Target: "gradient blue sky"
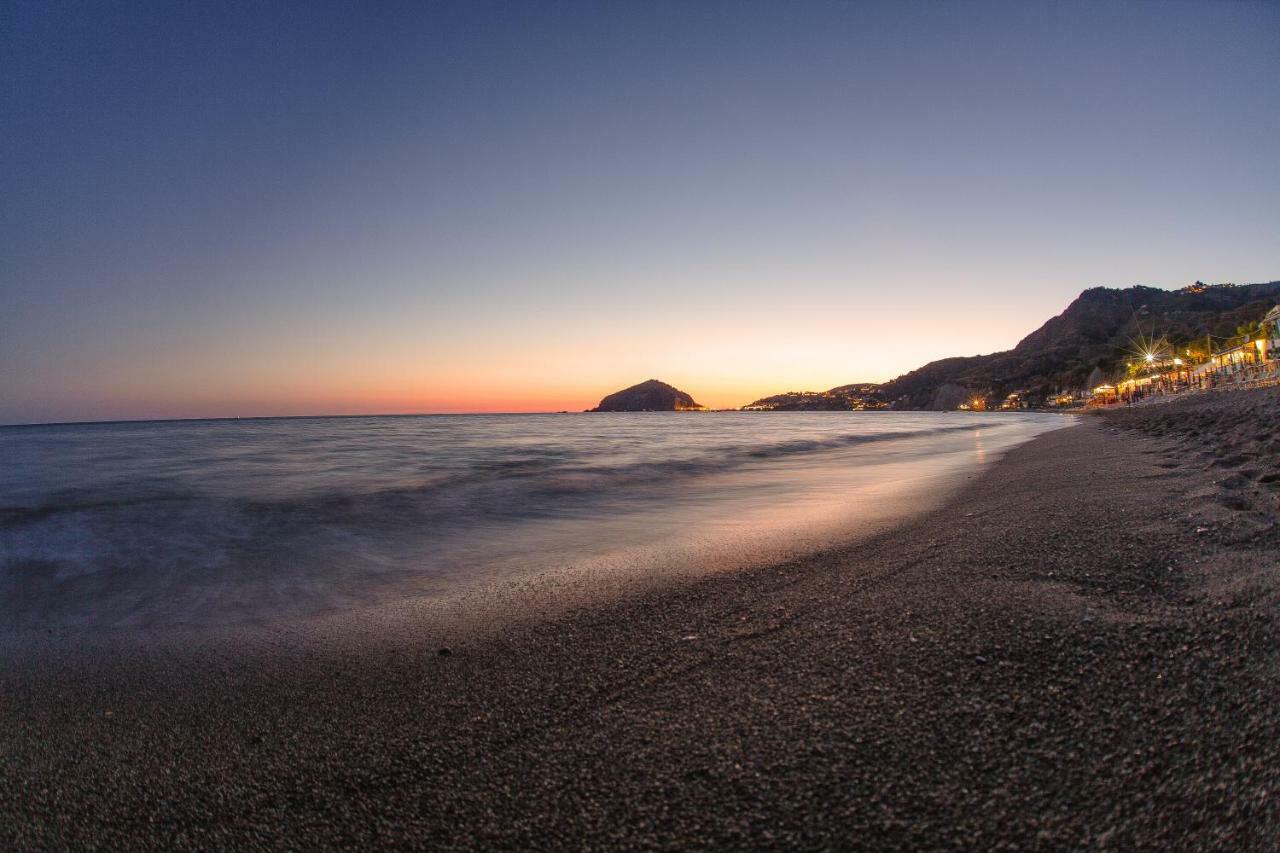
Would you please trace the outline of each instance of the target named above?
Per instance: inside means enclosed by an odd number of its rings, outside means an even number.
[[[444,3],[134,3],[7,2],[0,11],[0,423],[141,417],[583,408],[613,389],[656,375],[711,405],[739,405],[769,392],[887,379],[936,357],[1007,349],[1088,286],[1280,279],[1280,5],[1244,3]]]

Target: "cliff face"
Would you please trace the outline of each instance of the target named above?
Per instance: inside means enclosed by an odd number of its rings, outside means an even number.
[[[700,404],[696,403],[690,395],[670,385],[654,379],[646,381],[606,396],[591,412],[685,411],[695,411],[705,409]]]

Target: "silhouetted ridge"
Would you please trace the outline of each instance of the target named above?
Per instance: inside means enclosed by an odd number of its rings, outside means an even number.
[[[1280,299],[1280,281],[1238,286],[1197,284],[1175,291],[1139,286],[1121,289],[1097,287],[1083,291],[1064,311],[1021,340],[1012,350],[979,356],[950,358],[932,362],[880,386],[880,396],[900,408],[951,408],[951,398],[962,391],[996,395],[1017,391],[1036,402],[1059,390],[1083,390],[1095,368],[1110,374],[1124,360],[1126,351],[1141,337],[1165,337],[1177,341],[1192,341],[1210,336],[1222,340],[1235,334],[1240,326],[1256,322]]]
[[[932,362],[881,385],[841,386],[825,392],[790,392],[760,399],[744,408],[778,410],[839,410],[890,406],[897,409],[952,409],[976,396],[998,400],[1013,391],[1032,406],[1061,391],[1085,391],[1093,374],[1111,376],[1120,368],[1137,339],[1164,338],[1174,342],[1220,342],[1236,335],[1241,327],[1256,323],[1280,300],[1280,281],[1245,285],[1210,285],[1199,282],[1174,292],[1140,285],[1122,289],[1102,287],[1086,289],[1061,313],[1024,338],[1011,350],[984,355],[946,358]]]

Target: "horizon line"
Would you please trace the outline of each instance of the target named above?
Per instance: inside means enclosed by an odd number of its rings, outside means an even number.
[[[555,414],[661,414],[661,411],[636,412],[597,412],[589,409],[579,410],[563,410],[516,411],[497,411],[369,413],[235,416],[106,419],[102,420],[71,420],[65,421],[0,423],[0,429],[36,427],[171,423],[304,419],[405,418],[422,417],[546,415]],[[704,414],[710,412],[737,412],[748,411],[743,407],[695,410],[687,410],[681,413]]]

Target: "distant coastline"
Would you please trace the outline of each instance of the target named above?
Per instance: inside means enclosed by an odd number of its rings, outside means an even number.
[[[842,385],[823,391],[789,391],[760,398],[735,409],[711,409],[696,402],[691,394],[654,379],[609,395],[591,411],[855,411],[885,409],[950,411],[963,408],[1048,410],[1082,405],[1093,385],[1123,374],[1126,360],[1132,360],[1135,341],[1158,338],[1167,342],[1206,340],[1210,351],[1214,341],[1231,342],[1245,329],[1258,326],[1280,302],[1280,281],[1244,285],[1196,283],[1174,291],[1142,286],[1119,289],[1100,287],[1086,290],[1059,315],[1050,319],[1008,351],[934,361],[891,380]],[[140,423],[325,418],[402,417],[526,414],[563,414],[567,409],[521,412],[447,412],[259,415],[174,418],[98,419],[0,424],[0,428]]]

